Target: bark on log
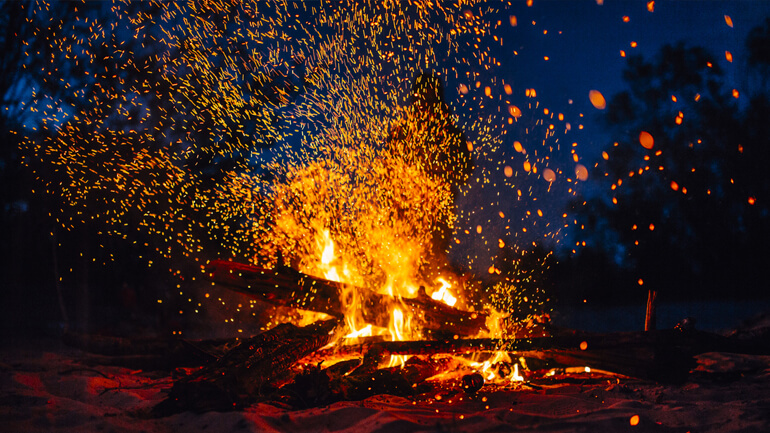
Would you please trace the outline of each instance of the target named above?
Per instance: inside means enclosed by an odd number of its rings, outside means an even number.
[[[214,410],[231,410],[241,408],[255,401],[264,386],[279,378],[300,359],[328,343],[332,333],[337,326],[338,320],[329,320],[316,323],[302,328],[289,324],[282,324],[257,336],[244,340],[221,358],[190,376],[176,382],[171,389],[168,398],[155,407],[153,411],[155,415],[164,416],[182,411],[189,410],[200,412]]]
[[[245,264],[219,260],[213,260],[204,269],[205,277],[214,282],[269,303],[276,305],[325,313],[340,319],[343,315],[343,305],[359,303],[364,320],[376,326],[387,327],[391,319],[389,306],[399,306],[412,312],[423,329],[439,337],[456,335],[469,336],[486,329],[486,313],[463,311],[431,298],[422,287],[416,298],[397,298],[376,293],[369,290],[304,274],[290,268],[265,269]],[[358,296],[358,299],[342,298],[349,295]]]

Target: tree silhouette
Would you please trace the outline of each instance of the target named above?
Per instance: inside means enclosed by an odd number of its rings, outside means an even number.
[[[593,262],[596,267],[621,266],[626,272],[623,287],[607,288],[629,294],[649,288],[660,290],[666,297],[694,299],[701,297],[753,293],[763,273],[760,263],[768,259],[766,240],[768,181],[760,175],[768,162],[767,140],[768,98],[761,92],[751,97],[745,108],[741,109],[740,98],[747,99],[725,81],[718,63],[704,48],[678,45],[665,45],[651,62],[640,57],[631,57],[622,75],[629,88],[610,99],[603,121],[616,141],[606,149],[607,160],[597,166],[594,176],[609,195],[589,198],[585,206],[577,208],[592,257],[605,256],[607,263]],[[754,71],[766,77],[768,70],[762,68],[764,45],[756,41],[767,38],[767,22],[764,28],[752,30],[748,42],[750,63]]]
[[[237,172],[250,164],[254,153],[273,144],[275,135],[280,133],[281,109],[302,91],[303,67],[301,56],[281,68],[264,68],[259,73],[249,62],[252,52],[231,33],[253,28],[255,21],[225,28],[214,28],[196,40],[185,35],[190,29],[181,25],[185,19],[213,20],[215,11],[205,8],[174,16],[174,6],[148,2],[117,4],[60,2],[49,5],[38,2],[1,2],[0,45],[4,47],[0,69],[0,128],[4,140],[0,149],[1,212],[4,275],[15,284],[46,287],[45,295],[19,291],[30,302],[55,298],[48,289],[59,277],[54,269],[69,270],[65,283],[75,286],[72,298],[85,305],[100,296],[102,306],[116,302],[114,286],[152,284],[158,273],[147,269],[148,262],[163,263],[163,256],[171,257],[171,243],[188,256],[207,243],[215,254],[227,219],[238,219],[246,212],[237,200],[229,213],[219,212],[213,218],[212,202],[228,188],[238,188]],[[166,232],[187,233],[176,242],[166,242]],[[227,92],[242,84],[240,105]],[[102,267],[116,260],[120,267]]]

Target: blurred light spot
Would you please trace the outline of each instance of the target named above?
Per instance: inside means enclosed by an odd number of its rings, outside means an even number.
[[[589,93],[589,98],[591,102],[594,107],[601,110],[606,108],[606,100],[600,92],[596,90],[591,90]]]
[[[555,172],[551,169],[550,168],[546,168],[543,172],[543,178],[548,182],[553,182],[556,178]]]
[[[581,164],[577,164],[575,171],[577,177],[580,181],[584,181],[588,179],[588,171],[586,167]]]
[[[654,140],[651,134],[645,131],[641,131],[639,137],[640,144],[645,148],[648,149],[652,149],[654,144]]]

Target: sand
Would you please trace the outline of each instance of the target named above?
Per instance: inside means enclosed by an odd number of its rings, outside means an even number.
[[[149,409],[163,399],[171,381],[169,374],[87,363],[87,354],[64,346],[56,340],[40,339],[19,343],[6,342],[0,350],[0,432],[346,432],[498,432],[521,431],[565,432],[656,431],[677,432],[770,432],[770,357],[715,353],[698,355],[698,365],[685,384],[665,385],[631,379],[582,379],[578,376],[566,383],[555,382],[539,389],[521,386],[516,389],[494,389],[485,387],[475,395],[460,393],[437,400],[433,398],[410,399],[385,395],[376,396],[360,402],[340,402],[324,407],[297,411],[262,403],[240,411],[195,414],[188,412],[162,418],[148,417]]]

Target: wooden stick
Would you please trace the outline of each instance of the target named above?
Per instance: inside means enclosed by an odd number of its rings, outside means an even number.
[[[656,329],[656,301],[657,291],[650,289],[648,292],[648,297],[646,309],[645,322],[645,331],[651,331]]]

